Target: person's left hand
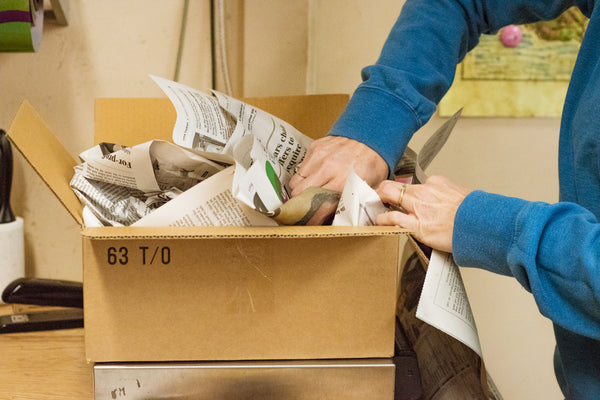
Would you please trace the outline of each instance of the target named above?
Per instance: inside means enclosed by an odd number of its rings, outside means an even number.
[[[377,192],[383,202],[392,205],[398,205],[407,212],[391,211],[380,214],[376,221],[378,225],[395,225],[409,230],[417,240],[435,249],[452,253],[452,239],[455,215],[462,201],[471,191],[459,186],[443,176],[432,176],[423,184],[406,184],[388,180],[382,182],[377,188]]]

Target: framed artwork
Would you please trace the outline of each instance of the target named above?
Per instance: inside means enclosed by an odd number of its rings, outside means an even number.
[[[517,26],[511,25],[502,29],[495,35],[483,35],[477,47],[472,50],[458,66],[454,82],[450,90],[439,105],[440,116],[451,116],[457,109],[464,107],[462,116],[555,117],[560,116],[569,81],[588,20],[576,7],[571,7],[555,20]]]

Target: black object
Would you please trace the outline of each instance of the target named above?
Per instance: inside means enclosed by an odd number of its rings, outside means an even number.
[[[0,128],[0,223],[9,223],[15,221],[15,217],[10,206],[10,195],[12,182],[13,168],[13,159],[11,146],[5,131]]]
[[[34,278],[19,278],[10,283],[4,290],[2,294],[2,300],[6,303],[29,304],[47,306],[69,307],[76,308],[83,308],[83,292],[82,283],[70,281]]]
[[[0,316],[0,333],[7,333],[62,329],[79,328],[83,327],[83,288],[81,282],[34,278],[20,278],[7,285],[2,294],[2,299],[5,303],[22,304],[28,304],[46,306],[66,307],[64,309]]]
[[[62,310],[57,310],[42,312],[15,314],[4,316],[0,316],[0,334],[36,331],[55,330],[62,329],[79,328],[83,327],[83,309],[64,309]]]
[[[420,375],[420,371],[416,354],[408,342],[403,329],[397,317],[396,319],[395,342],[395,351],[393,361],[396,367],[395,378],[395,387],[394,400],[421,400],[423,396],[422,384]]]

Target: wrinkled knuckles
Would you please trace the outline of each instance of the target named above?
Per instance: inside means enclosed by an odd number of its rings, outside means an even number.
[[[397,184],[396,182],[388,180],[383,180],[379,185],[377,190],[386,195],[391,197],[391,194],[397,190],[396,186]]]
[[[444,184],[448,182],[448,180],[445,176],[439,175],[433,175],[429,177],[428,177],[425,183],[428,184]]]

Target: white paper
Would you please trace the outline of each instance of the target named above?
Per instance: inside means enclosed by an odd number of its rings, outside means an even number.
[[[232,190],[235,197],[247,205],[263,213],[271,215],[288,199],[286,193],[282,189],[281,178],[283,174],[281,166],[273,159],[268,154],[259,140],[253,135],[246,135],[235,144],[234,157],[236,161]]]
[[[336,212],[332,225],[337,226],[370,226],[375,225],[375,221],[378,214],[388,211],[382,202],[375,190],[373,189],[352,170],[351,170],[346,181]]]
[[[217,101],[213,96],[179,83],[155,76],[151,76],[172,102],[176,110],[177,116],[173,133],[173,139],[174,143],[190,149],[218,153],[222,153],[235,128],[235,120],[220,107]]]
[[[173,132],[173,141],[178,144],[202,152],[209,159],[234,163],[234,149],[246,135],[253,135],[260,141],[266,152],[266,158],[275,161],[279,166],[277,173],[284,192],[283,202],[292,191],[287,184],[304,158],[312,139],[298,131],[290,124],[258,108],[214,90],[208,94],[182,84],[162,78],[151,76],[170,99],[177,113],[177,117]]]
[[[2,255],[2,261],[0,264],[0,292],[14,280],[25,277],[25,259],[23,221],[22,217],[16,217],[14,221],[0,224],[0,251]],[[2,303],[1,298],[0,303]]]
[[[420,319],[460,341],[469,347],[481,357],[481,347],[474,319],[459,269],[455,263],[451,254],[439,251],[433,250],[430,259],[416,315]]]
[[[232,194],[231,189],[234,171],[234,167],[229,167],[196,185],[133,224],[132,226],[278,226],[274,220],[256,211],[235,199]]]
[[[245,103],[239,100],[225,95],[216,91],[212,91],[220,105],[237,119],[236,128],[230,140],[230,147],[244,135],[252,134],[257,137],[271,157],[279,163],[283,169],[282,182],[286,185],[296,171],[297,167],[303,160],[312,139],[300,132],[290,124],[262,110]]]

